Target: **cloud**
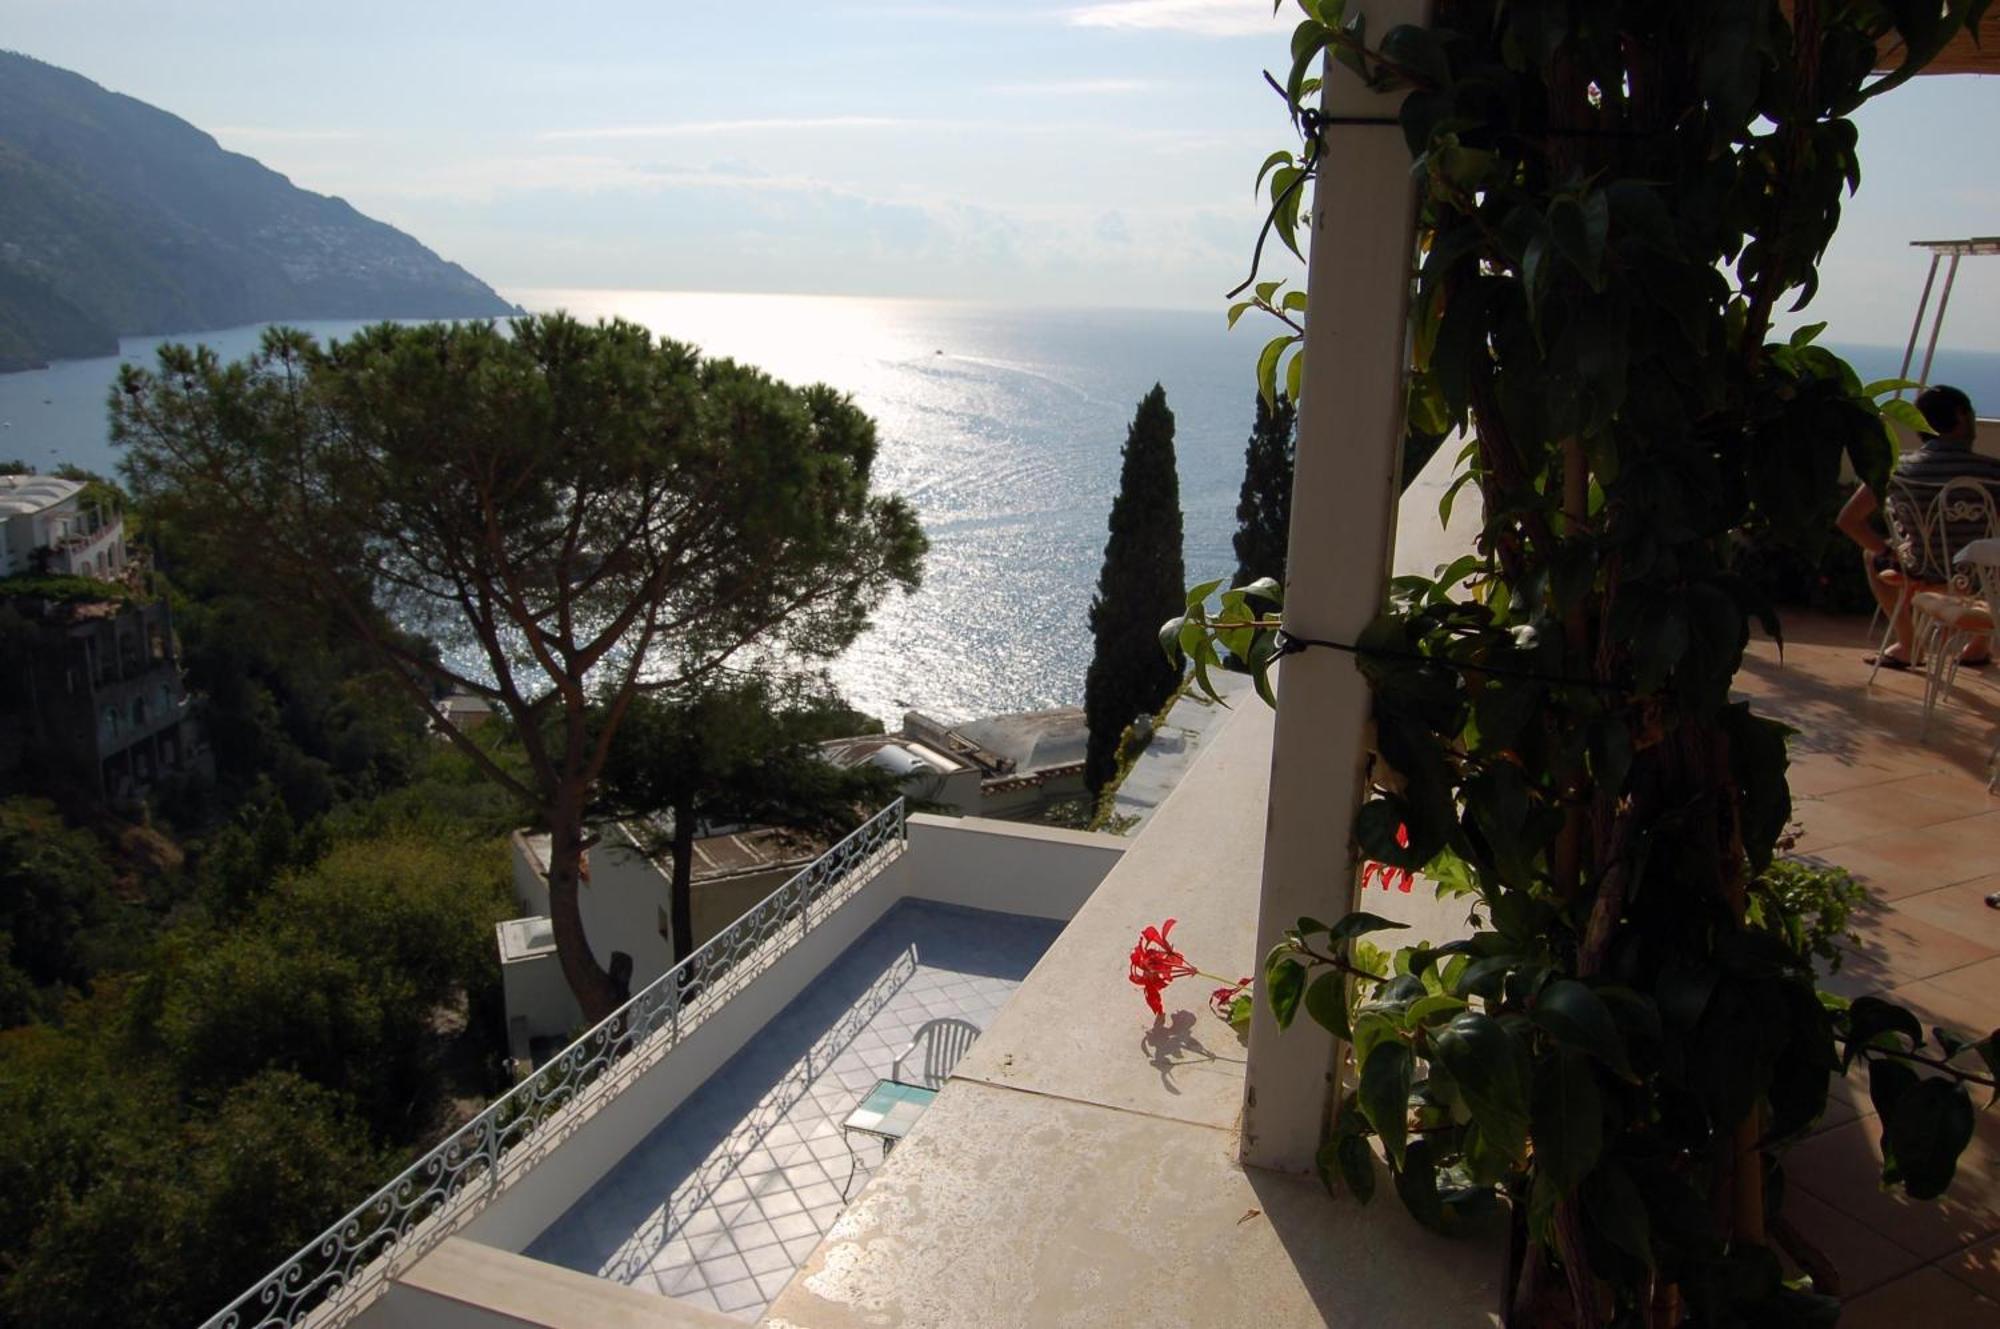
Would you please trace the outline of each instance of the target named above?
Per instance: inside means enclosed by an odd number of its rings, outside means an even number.
[[[363,190],[375,197],[489,202],[500,196],[552,191],[584,196],[618,191],[647,193],[671,189],[721,188],[762,193],[808,192],[830,188],[829,182],[807,176],[773,174],[742,162],[718,162],[706,167],[630,160],[610,155],[558,153],[464,157],[389,177],[377,175],[366,183],[346,183],[349,192]]]
[[[628,140],[712,137],[750,133],[814,130],[875,129],[905,127],[913,122],[895,117],[844,115],[838,116],[671,122],[649,125],[606,126],[544,131],[535,136],[537,141]]]
[[[1072,26],[1135,30],[1167,30],[1206,36],[1270,35],[1279,24],[1265,0],[1103,0],[1066,11],[1063,19]]]
[[[1124,78],[1078,78],[996,83],[986,86],[987,93],[1002,95],[1118,95],[1135,94],[1149,90],[1153,85],[1144,80]]]

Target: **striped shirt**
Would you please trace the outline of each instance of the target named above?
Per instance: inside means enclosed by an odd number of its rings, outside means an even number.
[[[1973,451],[1969,441],[1932,438],[1900,457],[1892,473],[1892,482],[1908,495],[1906,500],[1892,488],[1891,526],[1898,563],[1913,580],[1941,584],[1950,581],[1949,556],[1969,542],[1997,533],[1991,529],[1988,510],[1981,504],[1955,502],[1945,515],[1942,548],[1938,539],[1918,540],[1916,514],[1904,511],[1906,503],[1917,505],[1926,516],[1947,482],[1962,478],[1980,481],[1994,504],[2000,504],[2000,460]]]

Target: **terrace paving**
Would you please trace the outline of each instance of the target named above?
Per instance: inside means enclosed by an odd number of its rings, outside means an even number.
[[[1883,673],[1867,688],[1864,621],[1788,613],[1783,661],[1770,642],[1754,642],[1737,683],[1758,709],[1800,729],[1791,742],[1794,819],[1804,828],[1795,852],[1808,859],[1845,867],[1868,887],[1870,900],[1853,921],[1858,938],[1824,986],[1850,997],[1879,992],[1912,1008],[1926,1022],[1981,1036],[2000,1024],[2000,914],[1982,901],[2000,886],[2000,799],[1987,791],[1989,755],[2000,729],[2000,670],[1964,671],[1935,715],[1929,744],[1917,741],[1924,679],[1916,673]],[[1880,1128],[1860,1076],[1842,1082],[1816,1133],[1787,1154],[1787,1215],[1840,1271],[1844,1329],[1933,1324],[2000,1324],[2000,1110],[1982,1111],[1953,1185],[1941,1201],[1918,1202],[1880,1188]]]
[[[528,1247],[526,1255],[754,1322],[861,1189],[882,1155],[873,1140],[846,1141],[839,1125],[927,1019],[957,1016],[983,1029],[1062,929],[1060,922],[905,899],[894,906],[740,1051]]]

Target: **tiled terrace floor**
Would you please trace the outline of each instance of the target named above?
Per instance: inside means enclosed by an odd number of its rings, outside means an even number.
[[[983,1029],[1061,930],[1061,923],[905,899],[897,904],[727,1063],[531,1245],[529,1256],[754,1321],[815,1246],[869,1176],[880,1148],[861,1138],[851,1153],[839,1125],[927,1019],[961,1017]]]
[[[1986,793],[1988,755],[2000,730],[2000,671],[1961,671],[1954,692],[1935,715],[1930,744],[1917,742],[1922,677],[1885,672],[1867,689],[1863,621],[1787,614],[1784,663],[1770,642],[1755,642],[1738,683],[1762,711],[1796,726],[1790,779],[1803,856],[1846,867],[1869,887],[1871,902],[1855,923],[1861,941],[1826,986],[1849,996],[1884,991],[1931,1023],[1981,1035],[2000,1024],[2000,912],[1984,906],[1983,896],[2000,888],[2000,799]],[[1841,1329],[2000,1323],[2000,1109],[1982,1112],[1952,1188],[1940,1202],[1913,1202],[1879,1188],[1879,1128],[1860,1077],[1842,1083],[1819,1132],[1789,1153],[1787,1215],[1839,1268],[1846,1305]]]

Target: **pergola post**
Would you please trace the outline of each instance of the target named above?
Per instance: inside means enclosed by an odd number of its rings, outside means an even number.
[[[1404,411],[1406,329],[1414,250],[1415,195],[1409,150],[1396,120],[1401,94],[1372,91],[1353,72],[1326,61],[1321,106],[1328,118],[1313,197],[1306,334],[1284,608],[1286,627],[1299,636],[1351,643],[1380,610],[1394,543]],[[1332,921],[1353,906],[1356,872],[1348,829],[1361,796],[1367,745],[1369,690],[1349,654],[1311,649],[1285,659],[1280,672],[1257,936],[1260,958],[1304,915]],[[1290,1172],[1310,1172],[1334,1096],[1341,1050],[1331,1035],[1303,1016],[1282,1032],[1262,1001],[1256,1004],[1250,1032],[1241,1156],[1246,1164]],[[1346,11],[1365,10],[1372,40],[1399,25],[1428,23],[1431,0],[1374,0]]]

